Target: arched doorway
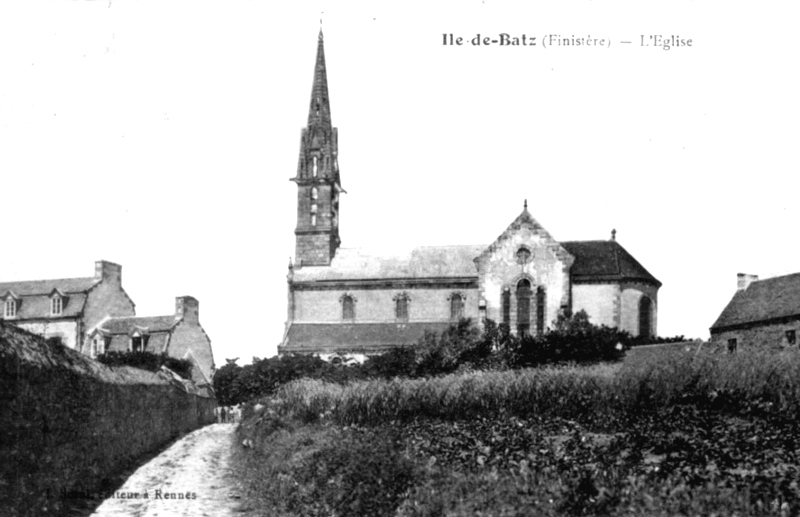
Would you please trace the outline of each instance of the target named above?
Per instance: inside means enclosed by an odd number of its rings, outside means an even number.
[[[517,327],[519,337],[530,334],[531,318],[531,302],[532,290],[530,280],[523,279],[518,282],[516,291],[517,303]]]
[[[652,337],[652,300],[646,296],[641,296],[639,304],[639,337]]]

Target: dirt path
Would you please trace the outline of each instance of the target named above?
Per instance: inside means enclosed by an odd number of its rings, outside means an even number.
[[[105,500],[92,516],[103,517],[134,516],[138,517],[173,516],[236,516],[239,504],[233,476],[230,470],[230,461],[236,426],[232,424],[213,424],[200,429],[183,437],[162,453],[138,469],[111,498]]]

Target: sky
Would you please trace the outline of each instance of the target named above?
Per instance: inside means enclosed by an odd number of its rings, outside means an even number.
[[[702,339],[734,292],[739,272],[767,277],[800,271],[797,240],[800,116],[796,8],[792,2],[621,0],[398,2],[260,2],[243,0],[47,2],[33,0],[0,3],[0,178],[4,239],[0,254],[0,281],[92,276],[96,259],[122,264],[123,284],[141,316],[172,314],[175,296],[192,295],[200,301],[200,321],[211,338],[217,367],[236,357],[240,364],[275,354],[286,321],[286,273],[294,248],[296,186],[288,180],[295,175],[302,127],[306,121],[320,21],[324,34],[332,118],[338,130],[341,179],[340,234],[345,248],[491,243],[528,204],[530,213],[559,241],[608,239],[613,228],[620,243],[664,284],[658,295],[658,334]],[[499,39],[504,33],[536,45],[472,45],[474,37]],[[558,46],[556,37],[605,39],[605,46]],[[682,47],[653,46],[651,36],[685,41]],[[464,44],[443,45],[450,33]]]

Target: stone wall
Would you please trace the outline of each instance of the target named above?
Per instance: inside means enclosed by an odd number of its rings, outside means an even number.
[[[620,326],[620,299],[621,293],[619,284],[610,283],[608,284],[576,284],[572,286],[572,309],[573,313],[583,310],[589,315],[591,323],[598,325],[604,325],[615,328]]]
[[[779,348],[796,347],[800,346],[800,321],[792,321],[790,322],[759,326],[753,328],[732,330],[725,331],[711,335],[710,343],[726,347],[730,339],[736,339],[736,349],[753,347],[770,348]],[[790,343],[787,336],[787,331],[794,331],[795,335],[795,343]]]
[[[404,292],[408,297],[408,314],[410,322],[449,322],[451,314],[451,304],[449,297],[454,293],[460,293],[464,299],[464,311],[463,316],[477,322],[479,318],[478,291],[475,287],[471,289],[445,287],[447,288],[381,289],[324,290],[298,290],[294,292],[295,300],[294,321],[300,323],[338,323],[343,321],[342,297],[345,293],[355,298],[355,323],[383,323],[396,321],[395,304],[394,298]]]
[[[42,338],[8,324],[0,324],[0,479],[0,515],[59,515],[64,513],[65,493],[94,493],[115,488],[104,486],[104,481],[148,453],[189,431],[213,422],[216,400],[192,393],[192,387],[176,381],[166,373],[155,373],[129,368],[109,368],[65,347],[47,345]]]

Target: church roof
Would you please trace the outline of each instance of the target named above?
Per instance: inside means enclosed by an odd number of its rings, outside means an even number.
[[[293,282],[300,282],[372,279],[423,279],[463,277],[478,277],[474,259],[485,247],[478,245],[461,245],[459,246],[426,246],[403,250],[385,250],[361,248],[339,248],[330,266],[295,268]]]
[[[363,248],[339,248],[330,266],[310,266],[294,269],[293,282],[315,282],[378,279],[424,279],[447,278],[473,278],[478,276],[474,260],[488,249],[483,245],[416,246],[406,250],[386,250]],[[641,281],[661,286],[661,282],[652,275],[616,241],[566,241],[559,244],[576,258],[570,270],[574,281]]]
[[[293,323],[290,327],[280,353],[302,353],[341,352],[357,351],[361,352],[380,351],[393,347],[414,344],[424,335],[425,331],[444,332],[449,326],[449,322],[428,323],[416,322],[406,323],[356,323],[352,324],[330,323]]]
[[[652,275],[615,240],[606,241],[568,241],[559,243],[576,259],[570,271],[573,281],[641,281],[653,284],[660,287],[661,283]]]
[[[754,281],[745,289],[737,291],[711,328],[712,332],[732,327],[747,326],[757,323],[783,318],[800,317],[800,273],[787,275]]]

